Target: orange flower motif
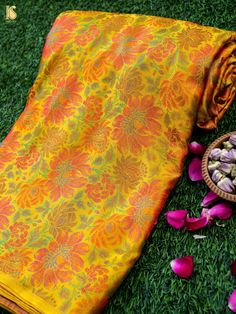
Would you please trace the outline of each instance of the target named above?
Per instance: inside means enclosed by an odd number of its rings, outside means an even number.
[[[115,183],[119,185],[120,189],[125,192],[128,192],[128,190],[133,189],[138,185],[140,181],[146,174],[146,168],[145,164],[137,160],[136,158],[132,157],[124,157],[122,156],[120,160],[117,160],[116,164],[113,169],[114,179],[115,177]]]
[[[60,26],[61,31],[67,30],[68,31],[73,31],[77,26],[78,22],[78,18],[75,16],[70,15],[72,14],[64,14],[62,15],[57,17],[53,25],[53,29],[55,27],[58,29]]]
[[[43,156],[48,156],[54,154],[60,149],[67,140],[68,136],[67,132],[63,129],[58,127],[51,126],[53,127],[44,128],[41,133],[38,139],[41,154],[45,155]]]
[[[81,138],[81,147],[83,147],[83,149],[87,149],[89,151],[95,151],[101,153],[105,151],[108,145],[109,144],[108,139],[111,129],[108,125],[110,125],[108,121],[102,123],[98,123],[92,126],[87,128]]]
[[[88,29],[86,28],[78,29],[77,34],[79,36],[75,37],[75,40],[79,45],[84,46],[86,45],[93,40],[99,35],[99,30],[96,25],[90,25]]]
[[[205,46],[205,47],[190,54],[190,58],[193,64],[189,69],[189,73],[193,73],[192,74],[190,78],[194,81],[192,82],[196,82],[200,85],[201,85],[204,79],[206,72],[209,67],[212,60],[212,58],[210,57],[213,53],[214,49],[212,46],[209,45]]]
[[[0,177],[0,195],[4,193],[6,190],[7,189],[6,184],[6,178],[4,177]]]
[[[22,169],[26,169],[31,165],[30,162],[30,155],[28,154],[23,155],[25,156],[20,156],[16,158],[16,164],[17,168]]]
[[[120,29],[126,25],[129,19],[127,16],[123,16],[119,15],[117,16],[113,16],[109,17],[103,21],[103,26],[102,24],[104,31],[112,32],[116,32],[121,30]]]
[[[50,226],[49,231],[51,233],[55,236],[61,232],[64,231],[71,231],[72,227],[74,227],[77,223],[78,218],[77,215],[78,210],[77,207],[70,203],[63,203],[59,205],[48,215],[48,221],[50,222]]]
[[[144,183],[137,193],[128,200],[132,207],[128,210],[128,214],[123,220],[123,225],[125,230],[128,230],[130,238],[136,241],[142,239],[143,235],[147,232],[146,227],[150,225],[153,220],[153,215],[155,207],[158,208],[159,193],[157,181],[152,181],[151,184]]]
[[[62,196],[67,197],[71,197],[74,193],[75,189],[80,187],[86,184],[85,176],[87,175],[90,170],[90,166],[87,164],[88,160],[88,154],[82,153],[76,149],[71,150],[67,149],[63,149],[59,154],[50,164],[52,171],[49,173],[48,178],[46,185],[48,190],[50,191],[50,195],[51,199],[55,201]]]
[[[32,206],[40,204],[44,201],[44,199],[47,194],[47,189],[45,185],[46,181],[43,179],[36,179],[34,182],[30,183],[23,184],[20,189],[19,193],[17,197],[17,204],[22,208],[29,208]]]
[[[125,64],[131,64],[135,59],[138,53],[143,52],[147,47],[149,42],[153,37],[148,28],[141,26],[129,26],[120,33],[112,38],[113,43],[110,49],[107,53],[107,58],[114,63],[114,67],[118,70]]]
[[[107,269],[99,265],[91,265],[90,267],[85,269],[88,276],[88,282],[82,289],[83,292],[85,293],[89,291],[98,293],[104,291],[106,288],[107,290],[108,271]]]
[[[13,151],[15,151],[20,145],[18,141],[19,132],[10,131],[4,140],[4,145],[7,145],[9,149],[10,148]]]
[[[195,26],[191,26],[184,29],[179,33],[178,32],[177,38],[181,47],[187,50],[193,47],[198,47],[201,42],[210,40],[212,36],[209,32],[200,28]]]
[[[172,54],[176,46],[173,41],[173,40],[169,38],[165,38],[160,44],[156,44],[155,47],[151,48],[148,49],[148,56],[158,62],[161,62],[171,54]]]
[[[95,184],[88,184],[86,188],[86,192],[89,198],[90,198],[96,202],[100,202],[101,200],[105,199],[110,196],[114,193],[115,187],[111,182],[108,174],[103,174],[102,179],[100,182],[96,182]]]
[[[25,224],[22,222],[17,222],[15,223],[9,227],[9,228],[11,232],[11,237],[10,239],[5,245],[6,248],[13,247],[21,247],[27,240],[28,231],[29,227]]]
[[[90,59],[86,60],[84,65],[83,72],[84,77],[86,81],[92,82],[97,81],[100,77],[106,73],[107,66],[108,64],[106,56],[106,54],[102,53],[93,59]]]
[[[86,111],[85,122],[87,123],[94,122],[98,121],[101,117],[103,113],[102,102],[102,98],[94,96],[89,96],[84,103],[84,104],[86,107]]]
[[[181,135],[179,131],[175,128],[168,128],[168,131],[164,132],[165,136],[166,134],[166,138],[167,138],[170,145],[171,146],[175,146],[179,144],[180,143],[182,143]]]
[[[69,269],[67,269],[67,265],[66,261],[58,257],[58,255],[55,249],[55,243],[51,242],[48,249],[46,248],[40,249],[35,257],[35,261],[31,264],[29,270],[34,273],[31,277],[31,284],[37,287],[42,284],[47,288],[54,287],[59,282],[63,283],[72,280],[73,272]]]
[[[64,76],[69,72],[70,68],[69,61],[65,56],[61,55],[51,59],[46,66],[45,71],[45,76],[50,77],[50,79],[51,81],[56,83],[61,80],[62,77],[66,77]]]
[[[72,103],[76,104],[77,103],[81,102],[82,98],[79,94],[83,88],[83,84],[80,82],[78,82],[76,75],[72,75],[58,82],[57,87],[53,90],[51,95],[47,98],[44,105],[43,113],[45,116],[45,120],[47,124],[53,122],[57,123],[64,120],[64,118],[70,116],[75,108]]]
[[[65,16],[59,16],[55,21],[52,28],[46,38],[46,41],[43,49],[42,56],[43,58],[47,58],[54,52],[55,52],[61,48],[65,42],[69,40],[71,36],[71,32],[77,25],[77,18],[75,17],[69,16],[63,15]]]
[[[61,28],[53,28],[49,33],[46,38],[45,44],[42,53],[42,58],[47,58],[53,53],[59,50],[63,45],[70,37],[70,34],[61,32],[60,31]]]
[[[7,162],[11,161],[12,157],[13,159],[14,153],[11,151],[10,151],[8,147],[3,147],[6,145],[4,144],[3,143],[1,147],[0,145],[0,169],[2,169],[5,165]]]
[[[126,70],[121,77],[120,81],[117,84],[117,88],[119,89],[120,93],[120,99],[126,102],[128,101],[129,97],[134,96],[139,96],[142,94],[142,90],[144,86],[142,80],[142,75],[140,70],[136,68],[131,67]]]
[[[160,93],[160,97],[164,106],[171,110],[173,110],[173,108],[178,109],[181,107],[185,106],[188,102],[188,97],[187,90],[183,88],[186,86],[186,74],[180,72],[176,72],[173,77],[169,80],[164,80],[161,84]]]
[[[121,223],[122,221],[122,216],[120,216],[116,214],[115,214],[108,218],[100,219],[99,219],[94,222],[94,226],[92,230],[91,231],[91,239],[94,244],[99,248],[102,248],[111,249],[120,245],[122,242],[125,232]]]
[[[50,287],[54,286],[59,282],[63,283],[71,280],[74,274],[74,271],[78,271],[83,265],[83,260],[80,255],[84,255],[88,252],[89,248],[88,244],[82,242],[83,237],[83,233],[75,233],[71,235],[65,232],[58,235],[55,240],[50,242],[48,248],[39,249],[35,257],[35,261],[30,265],[30,271],[34,273],[31,278],[31,283],[36,286],[42,283],[46,287]]]
[[[17,157],[16,160],[16,162],[17,168],[24,169],[29,168],[27,167],[31,166],[39,159],[40,155],[37,150],[36,145],[35,146],[34,144],[30,146],[28,153],[25,154],[25,155]]]
[[[56,239],[57,243],[56,253],[61,257],[61,258],[66,260],[67,264],[70,265],[71,269],[74,271],[79,271],[80,269],[84,264],[83,260],[81,256],[81,255],[85,255],[89,250],[89,245],[86,243],[82,242],[84,236],[82,232],[78,232],[71,235],[70,236],[67,232],[63,232],[59,234],[58,235]]]
[[[162,113],[160,108],[154,106],[154,96],[145,96],[141,98],[137,97],[133,97],[128,100],[128,104],[124,107],[123,114],[115,118],[114,125],[113,138],[118,141],[118,149],[121,151],[130,151],[134,153],[139,153],[143,147],[147,147],[153,144],[156,138],[156,134],[160,134],[161,130],[161,125],[158,120],[159,120]]]
[[[21,276],[23,272],[25,266],[27,266],[30,261],[30,256],[29,258],[30,253],[31,252],[26,249],[17,249],[9,253],[8,252],[1,256],[0,257],[0,271],[10,275],[17,278]]]
[[[165,156],[166,160],[171,161],[176,161],[177,157],[176,153],[172,152],[174,151],[169,150],[167,151]]]
[[[40,118],[39,109],[34,106],[30,107],[28,107],[27,110],[23,111],[22,113],[16,122],[16,127],[20,129],[21,130],[31,130],[36,127],[35,126]]]
[[[11,197],[5,197],[0,199],[0,229],[4,229],[9,223],[8,217],[6,216],[9,216],[14,212],[14,208],[12,204],[11,203]]]

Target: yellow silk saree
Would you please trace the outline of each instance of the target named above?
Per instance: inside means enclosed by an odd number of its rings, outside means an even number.
[[[156,222],[167,198],[181,174],[188,144],[194,125],[207,129],[215,128],[218,121],[233,101],[236,83],[236,33],[187,22],[152,16],[84,11],[66,11],[57,17],[46,39],[36,80],[30,90],[25,108],[0,147],[0,227],[1,231],[0,252],[0,305],[13,313],[58,313],[77,314],[99,313],[104,308],[112,294],[140,255],[144,243]]]

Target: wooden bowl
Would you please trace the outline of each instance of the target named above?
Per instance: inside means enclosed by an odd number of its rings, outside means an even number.
[[[223,142],[228,140],[231,135],[236,135],[236,131],[233,131],[222,136],[217,139],[210,145],[209,146],[205,152],[202,161],[202,167],[201,165],[202,171],[202,175],[204,180],[210,189],[211,190],[220,197],[224,199],[232,202],[236,202],[236,194],[233,194],[225,192],[218,187],[217,186],[212,180],[209,174],[208,168],[209,156],[210,153],[213,148],[220,148]]]

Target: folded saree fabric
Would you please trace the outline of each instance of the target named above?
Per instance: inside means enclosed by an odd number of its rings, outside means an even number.
[[[151,16],[90,11],[65,11],[57,17],[46,39],[36,80],[30,90],[25,108],[2,143],[0,149],[0,227],[1,231],[0,254],[0,305],[13,313],[66,313],[71,314],[100,312],[139,256],[144,243],[156,222],[167,198],[181,174],[188,144],[194,125],[207,129],[215,128],[217,123],[231,103],[235,94],[236,60],[236,50],[235,33],[203,26],[189,22]]]

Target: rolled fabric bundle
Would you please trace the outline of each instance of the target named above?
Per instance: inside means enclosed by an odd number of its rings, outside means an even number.
[[[140,255],[144,244],[155,224],[169,194],[182,172],[184,160],[188,151],[188,144],[194,125],[207,129],[213,128],[231,103],[235,94],[235,60],[236,52],[235,33],[188,22],[152,16],[91,11],[65,11],[57,17],[46,39],[36,80],[30,90],[25,108],[0,146],[0,227],[2,235],[0,246],[0,305],[14,313],[98,313],[103,309],[116,289]]]

